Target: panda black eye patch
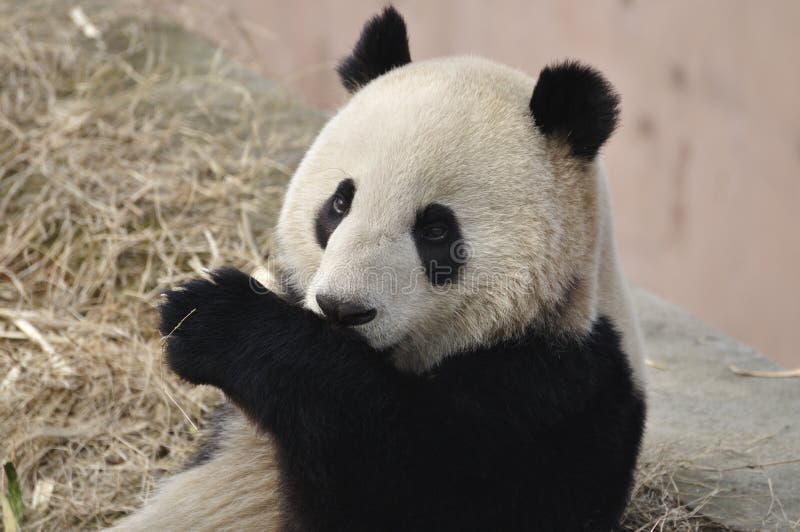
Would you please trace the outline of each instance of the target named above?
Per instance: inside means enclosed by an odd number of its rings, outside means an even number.
[[[346,179],[341,181],[333,195],[325,201],[318,211],[315,221],[315,232],[317,241],[321,248],[325,249],[330,237],[343,218],[348,214],[356,189],[352,179]]]
[[[464,244],[459,225],[454,213],[449,207],[433,202],[417,213],[414,227],[412,233],[417,250],[428,278],[433,285],[442,286],[458,281],[459,275],[467,258],[465,253],[467,248]]]

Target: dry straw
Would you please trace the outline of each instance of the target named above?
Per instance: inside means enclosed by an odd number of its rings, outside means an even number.
[[[249,76],[198,41],[192,41],[190,55],[177,60],[181,33],[149,18],[136,3],[0,2],[0,428],[0,460],[15,464],[22,487],[25,530],[103,527],[139,505],[161,475],[178,469],[196,443],[196,428],[220,398],[217,391],[180,384],[162,365],[155,309],[162,289],[200,274],[202,269],[226,264],[253,270],[267,258],[270,233],[291,165],[316,130],[319,118],[300,110],[267,83]],[[626,520],[627,528],[643,530],[693,530],[704,522],[668,495],[669,473],[661,465],[643,467]]]

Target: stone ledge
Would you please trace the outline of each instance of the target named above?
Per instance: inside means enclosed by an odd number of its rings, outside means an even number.
[[[652,363],[647,366],[649,415],[644,453],[661,453],[661,459],[676,464],[675,484],[682,502],[692,505],[702,503],[701,513],[721,524],[737,528],[786,530],[800,528],[800,379],[744,377],[733,372],[729,366],[758,370],[782,369],[760,353],[707,327],[686,312],[642,290],[636,290],[633,296],[644,330],[646,356]]]

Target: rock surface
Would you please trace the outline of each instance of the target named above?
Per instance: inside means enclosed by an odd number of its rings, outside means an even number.
[[[684,311],[643,291],[636,291],[635,301],[640,313],[645,339],[648,384],[649,416],[645,447],[649,454],[660,453],[662,459],[676,464],[675,484],[681,501],[693,505],[702,505],[701,512],[715,521],[739,529],[790,530],[800,528],[800,379],[746,377],[734,373],[729,366],[750,370],[781,370],[779,366],[754,350],[709,328]]]

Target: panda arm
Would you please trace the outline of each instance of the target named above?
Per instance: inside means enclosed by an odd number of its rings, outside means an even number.
[[[282,398],[279,405],[273,403],[273,398],[298,387],[309,400],[317,393],[334,393],[341,388],[355,389],[355,382],[368,383],[375,379],[384,381],[398,374],[389,366],[382,354],[375,351],[358,335],[347,330],[335,329],[313,313],[286,302],[244,273],[233,269],[211,271],[211,280],[196,279],[166,293],[161,308],[160,330],[164,338],[166,361],[170,368],[182,378],[195,384],[208,384],[220,388],[254,418],[262,418],[267,428],[276,420],[266,419],[279,412],[267,412],[270,408],[288,407],[289,396]]]
[[[386,404],[380,397],[393,397],[406,379],[390,365],[385,355],[372,349],[361,337],[349,330],[337,329],[311,312],[287,303],[239,270],[227,269],[212,272],[210,280],[197,279],[167,293],[161,308],[160,330],[164,336],[166,360],[169,367],[181,377],[195,384],[208,384],[220,388],[262,428],[277,434],[297,435],[302,429],[326,431],[341,425],[334,411],[342,408],[341,416],[365,419],[367,414],[380,411]]]
[[[333,327],[312,313],[289,304],[252,283],[247,274],[234,270],[213,271],[210,280],[195,280],[167,293],[161,308],[161,331],[164,336],[166,361],[172,370],[187,381],[216,386],[226,393],[258,427],[271,434],[279,449],[286,483],[300,501],[312,500],[308,493],[332,493],[351,494],[354,499],[389,479],[396,478],[396,460],[388,459],[405,440],[400,413],[404,391],[415,380],[404,376],[392,367],[382,354],[372,349],[357,335]],[[324,499],[302,513],[309,515],[326,515],[328,520],[336,520]]]

